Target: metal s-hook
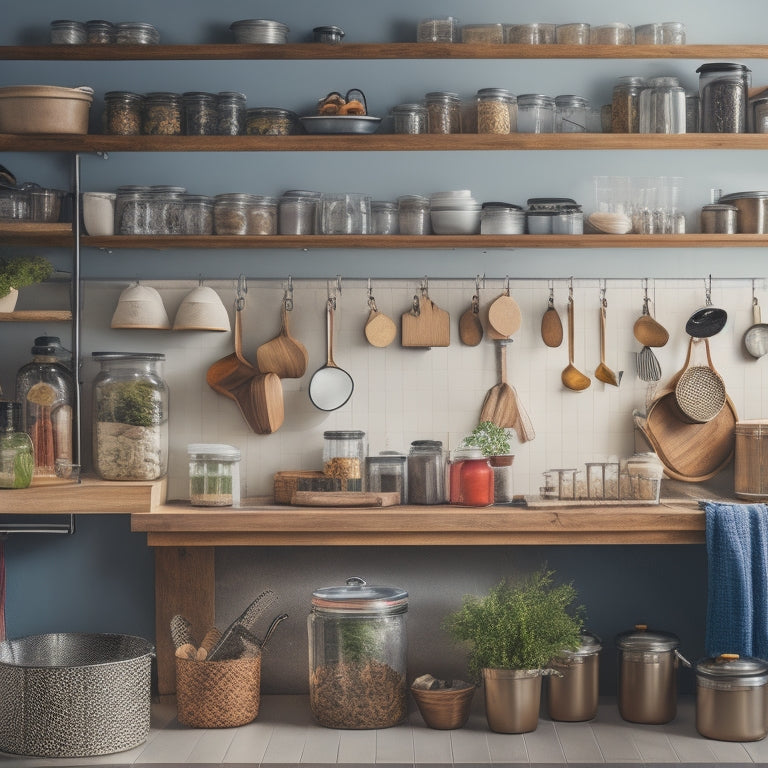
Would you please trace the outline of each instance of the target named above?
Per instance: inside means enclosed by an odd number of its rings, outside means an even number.
[[[367,284],[367,302],[370,310],[378,313],[378,310],[375,299],[373,295],[372,288],[371,278],[369,276]]]
[[[336,298],[336,294],[332,287],[334,281],[328,279],[327,284],[327,304],[332,310],[336,310],[337,302]],[[338,282],[337,285],[338,288]]]
[[[283,303],[286,311],[292,311],[294,307],[293,302],[293,293],[294,291],[292,278],[289,274],[287,284],[284,290]]]
[[[705,280],[705,303],[707,307],[712,305],[711,295],[712,279],[711,274]]]
[[[425,275],[421,283],[420,289],[421,293],[424,298],[428,298],[429,294],[429,280],[427,275]]]
[[[248,290],[246,277],[242,274],[240,274],[237,280],[236,289],[236,310],[242,310],[245,305],[245,298]]]

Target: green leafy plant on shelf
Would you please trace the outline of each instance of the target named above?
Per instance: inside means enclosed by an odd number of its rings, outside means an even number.
[[[156,388],[152,383],[144,381],[127,381],[125,382],[116,382],[103,388],[97,408],[96,419],[101,422],[115,422],[135,426],[150,427],[162,423],[162,404]]]
[[[571,583],[555,584],[553,571],[543,568],[533,574],[522,577],[516,581],[504,580],[489,590],[485,597],[465,596],[460,609],[445,618],[443,627],[453,639],[469,646],[468,668],[474,679],[480,679],[483,668],[525,670],[545,670],[553,659],[564,650],[575,650],[579,645],[585,610],[583,606],[573,606],[578,594]]]
[[[31,256],[0,258],[0,299],[6,296],[14,289],[18,290],[25,287],[42,282],[51,277],[55,269],[49,260],[41,255]]]
[[[489,421],[482,421],[462,440],[461,447],[478,447],[486,457],[511,454],[511,445],[509,431]]]

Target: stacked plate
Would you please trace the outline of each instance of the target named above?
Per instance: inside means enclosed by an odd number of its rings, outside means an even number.
[[[288,27],[280,22],[266,19],[245,19],[233,22],[230,26],[236,43],[257,44],[283,44],[287,42]]]
[[[455,190],[435,193],[430,197],[431,221],[434,234],[443,235],[468,235],[480,233],[481,203],[472,197],[470,190]]]

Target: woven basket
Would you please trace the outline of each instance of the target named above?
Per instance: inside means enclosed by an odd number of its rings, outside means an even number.
[[[471,704],[475,691],[475,686],[470,686],[465,688],[428,690],[411,688],[411,692],[418,706],[420,712],[428,727],[441,730],[456,729],[462,727],[467,721],[469,717]]]
[[[299,480],[304,479],[310,480],[315,479],[319,480],[325,478],[325,476],[322,471],[281,471],[274,474],[274,499],[276,504],[281,504],[290,505],[294,492],[298,490],[298,486]]]
[[[176,657],[176,684],[178,715],[179,722],[190,727],[203,728],[220,728],[237,727],[251,722],[258,716],[260,701],[261,656],[218,661],[199,661]]]
[[[695,423],[707,423],[716,417],[725,405],[726,399],[726,392],[723,379],[715,370],[708,366],[691,366],[685,370],[677,382],[675,388],[675,400],[684,417]]]

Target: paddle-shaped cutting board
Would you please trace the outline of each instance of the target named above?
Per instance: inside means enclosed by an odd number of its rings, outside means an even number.
[[[401,343],[403,347],[447,347],[450,343],[450,317],[448,312],[439,308],[426,296],[414,297],[414,305],[409,311],[402,314],[401,319]]]

